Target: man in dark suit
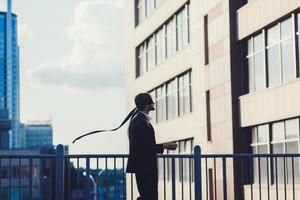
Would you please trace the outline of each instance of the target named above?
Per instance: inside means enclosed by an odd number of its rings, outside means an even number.
[[[154,103],[151,97],[148,93],[139,93],[135,98],[135,103],[137,107],[139,112],[133,117],[130,123],[128,131],[129,135],[129,155],[126,172],[129,173],[135,173],[136,178],[137,186],[140,196],[137,200],[158,200],[158,179],[157,156],[158,153],[163,153],[164,149],[173,150],[177,149],[177,144],[175,143],[156,144],[155,133],[153,128],[150,122],[151,119],[148,115],[150,111],[154,110]]]

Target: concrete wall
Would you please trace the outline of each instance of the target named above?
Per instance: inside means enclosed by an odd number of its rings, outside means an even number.
[[[265,26],[277,20],[288,13],[289,13],[296,9],[300,7],[300,0],[251,0],[250,2],[238,10],[237,14],[238,28],[238,41],[261,29]]]

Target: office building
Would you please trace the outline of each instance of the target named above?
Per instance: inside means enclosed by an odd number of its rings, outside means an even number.
[[[9,131],[11,128],[11,122],[8,117],[8,111],[6,109],[0,108],[0,149],[8,149],[9,147],[9,142],[8,144],[9,138]]]
[[[18,148],[26,148],[47,147],[53,147],[53,130],[52,125],[50,121],[32,121],[25,124],[21,124],[20,127],[18,138],[19,143],[18,144]]]
[[[55,163],[53,159],[30,159],[26,156],[30,155],[35,156],[41,156],[46,155],[55,154],[55,149],[49,148],[38,148],[34,149],[20,149],[0,150],[0,154],[3,156],[24,156],[24,159],[3,159],[2,157],[0,170],[1,174],[1,189],[0,198],[1,200],[10,199],[20,200],[23,199],[37,199],[50,200],[54,199],[53,192],[55,184],[55,179],[52,177],[55,177]]]
[[[300,1],[272,0],[231,1],[227,0],[129,0],[126,5],[126,63],[125,70],[128,110],[134,108],[134,96],[140,92],[149,92],[155,100],[156,110],[152,115],[158,143],[176,141],[180,144],[177,153],[191,153],[193,145],[200,144],[203,154],[234,153],[299,153],[299,129],[300,103],[299,57]],[[227,173],[228,199],[241,199],[244,193],[246,199],[250,199],[249,191],[253,189],[254,199],[258,198],[259,193],[266,196],[267,192],[258,190],[258,185],[266,182],[267,172],[274,179],[273,162],[253,163],[253,173],[252,187],[245,185],[241,186],[237,175],[241,169],[240,164],[228,161],[227,166]],[[210,178],[206,180],[211,188],[202,187],[203,193],[209,191],[209,199],[222,199],[222,182],[222,177],[215,177],[215,171],[222,171],[221,165],[214,168],[212,161],[207,163]],[[291,184],[291,166],[288,160],[285,168],[282,163],[278,165],[278,177],[279,183]],[[299,183],[299,164],[298,159],[295,166],[295,181]],[[271,197],[275,192],[275,185],[273,181],[270,185]],[[187,189],[178,187],[176,192],[182,194]],[[282,186],[279,190],[279,195],[283,194]],[[257,174],[259,165],[261,169],[261,174]],[[218,188],[218,192],[210,192],[215,190],[214,186]],[[186,181],[183,177],[178,181]],[[128,183],[127,190],[131,189]]]
[[[17,16],[11,12],[11,0],[7,0],[7,12],[0,12],[0,108],[4,108],[8,110],[8,115],[11,122],[12,127],[9,133],[9,145],[11,148],[15,148],[17,143],[17,137],[19,122],[19,86],[19,48],[17,38]]]

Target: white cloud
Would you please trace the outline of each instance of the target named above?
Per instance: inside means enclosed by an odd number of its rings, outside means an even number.
[[[31,39],[33,35],[33,32],[31,28],[28,24],[24,23],[20,23],[18,26],[18,37],[20,40],[27,39]]]
[[[74,16],[74,24],[67,29],[67,34],[72,46],[71,51],[66,53],[66,56],[55,62],[47,62],[31,69],[28,74],[30,79],[35,86],[43,86],[66,87],[80,89],[93,89],[117,87],[121,86],[123,82],[123,22],[122,5],[124,1],[120,0],[85,0],[78,3],[75,9]]]

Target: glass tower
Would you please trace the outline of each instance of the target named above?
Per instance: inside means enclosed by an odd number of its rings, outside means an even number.
[[[19,122],[19,117],[20,113],[19,108],[19,48],[17,38],[17,16],[11,12],[11,0],[8,0],[7,5],[7,12],[0,12],[0,108],[6,108],[8,111],[9,118],[11,121],[12,128],[9,132],[9,141],[8,141],[10,148],[17,148],[17,137]]]

